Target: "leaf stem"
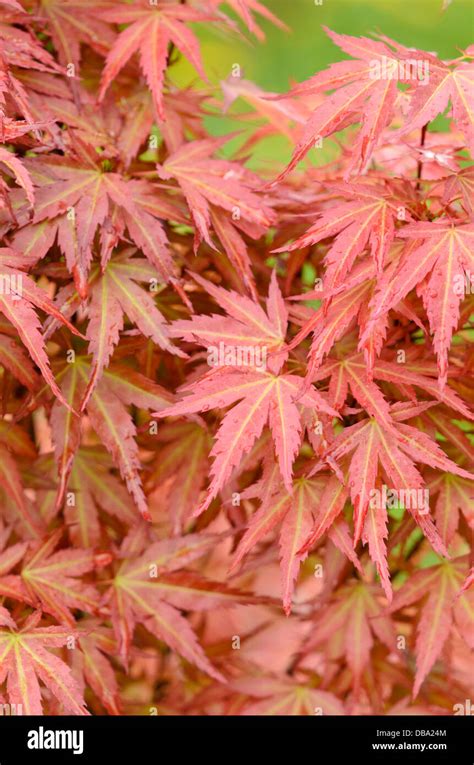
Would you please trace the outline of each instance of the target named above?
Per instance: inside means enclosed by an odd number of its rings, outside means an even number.
[[[416,190],[419,190],[420,186],[422,170],[423,161],[421,157],[418,161],[417,172],[417,179]],[[421,133],[420,148],[424,147],[427,128],[429,123],[427,123],[421,128]]]

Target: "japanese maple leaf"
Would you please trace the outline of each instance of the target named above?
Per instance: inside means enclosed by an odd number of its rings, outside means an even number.
[[[109,658],[117,656],[117,645],[111,629],[103,626],[96,620],[89,618],[82,620],[79,641],[80,650],[73,653],[73,669],[79,669],[85,682],[92,690],[110,715],[122,715],[122,706],[116,674]]]
[[[301,396],[301,377],[289,374],[274,374],[270,372],[220,368],[181,389],[186,394],[181,401],[155,414],[159,417],[183,415],[227,406],[241,401],[225,415],[219,428],[211,455],[215,458],[210,473],[212,479],[205,498],[196,511],[196,516],[204,511],[224,486],[234,470],[261,434],[267,420],[271,429],[279,466],[285,486],[290,490],[292,485],[292,464],[298,452],[302,436],[300,407],[307,407],[337,417],[335,410],[328,406],[323,397],[312,386]]]
[[[422,413],[421,418],[424,426],[430,434],[435,436],[439,434],[446,440],[445,445],[448,449],[450,454],[456,454],[456,459],[461,465],[466,464],[474,463],[474,447],[469,438],[460,427],[460,423],[455,421],[449,410],[444,407],[438,407],[429,409]]]
[[[92,372],[81,406],[81,410],[85,409],[91,394],[104,369],[108,365],[114,349],[118,343],[125,323],[125,314],[131,322],[135,323],[143,335],[151,339],[159,346],[175,355],[186,358],[186,354],[170,342],[170,333],[166,321],[156,305],[152,291],[147,291],[141,287],[141,283],[148,283],[151,289],[153,285],[158,288],[158,273],[144,258],[132,258],[133,251],[128,250],[114,256],[102,270],[97,263],[92,265],[87,288],[88,298],[87,312],[89,320],[86,336],[89,341],[89,351],[92,357]],[[64,317],[69,318],[79,309],[85,307],[78,290],[71,283],[59,291],[54,304]],[[52,332],[54,326],[51,322],[48,328],[48,335]]]
[[[99,447],[83,447],[75,453],[68,485],[74,498],[74,502],[66,502],[63,510],[68,534],[73,546],[81,548],[98,547],[101,541],[103,527],[109,517],[124,524],[126,528],[134,525],[137,519],[135,506],[131,497],[120,480],[113,472],[113,462],[106,450]],[[58,469],[52,454],[41,456],[34,467],[35,476],[51,476],[51,488],[37,488],[38,503],[44,515],[49,519],[59,512],[55,478]]]
[[[472,216],[474,213],[473,201],[474,197],[474,171],[472,167],[467,167],[459,172],[448,177],[445,181],[443,197],[442,198],[443,204],[450,204],[456,200],[461,199],[467,213]]]
[[[294,588],[300,566],[309,551],[307,546],[302,552],[301,547],[308,537],[321,507],[328,511],[330,507],[335,509],[330,510],[334,517],[341,511],[348,493],[339,480],[329,479],[325,476],[310,478],[303,476],[295,478],[291,492],[281,486],[278,466],[274,460],[267,460],[261,480],[241,493],[241,500],[257,496],[261,499],[261,505],[257,512],[252,515],[232,560],[230,571],[234,570],[248,553],[270,532],[277,526],[280,526],[279,538],[282,599],[286,615],[290,614]],[[346,528],[339,527],[335,533],[329,533],[331,540],[346,553],[356,567],[360,566],[350,544],[344,544],[345,531],[349,542],[348,528],[345,524]],[[333,492],[333,496],[329,501],[329,492]]]
[[[32,228],[27,226],[29,237],[15,238],[15,246],[27,244],[32,238],[37,259],[44,256],[57,238],[69,269],[74,276],[78,293],[84,298],[87,292],[87,284],[93,253],[94,238],[100,228],[103,251],[102,266],[106,265],[112,249],[108,242],[108,229],[110,225],[114,228],[113,245],[123,236],[126,226],[132,239],[153,265],[162,279],[167,280],[174,274],[172,260],[168,251],[166,235],[154,209],[150,212],[144,195],[153,193],[153,187],[146,181],[132,180],[120,173],[110,170],[110,160],[97,153],[94,148],[76,137],[67,157],[49,157],[47,163],[34,161],[28,163],[39,187]]]
[[[459,318],[459,307],[464,295],[464,286],[467,275],[474,267],[473,245],[474,241],[474,223],[456,225],[448,220],[438,220],[433,222],[418,222],[407,225],[398,232],[399,237],[410,240],[419,240],[419,244],[406,249],[406,254],[402,256],[388,286],[375,295],[372,304],[373,319],[376,320],[391,309],[415,287],[422,296],[434,338],[434,347],[438,358],[439,376],[439,385],[442,390],[446,384],[448,369],[448,353],[453,332],[457,326]]]
[[[328,455],[336,461],[353,452],[349,470],[349,483],[351,499],[354,507],[354,544],[364,535],[375,555],[379,571],[383,573],[383,581],[388,595],[390,591],[386,564],[384,560],[385,510],[372,507],[371,492],[375,488],[380,465],[392,489],[409,491],[418,490],[424,486],[423,478],[413,464],[417,462],[473,480],[474,475],[455,464],[428,435],[403,422],[419,413],[424,408],[409,404],[394,404],[389,415],[389,420],[382,421],[373,416],[344,429],[327,449]],[[448,555],[446,550],[429,515],[418,508],[408,507],[410,512],[438,553]],[[376,544],[378,540],[378,553]]]
[[[140,463],[136,440],[136,427],[127,406],[131,404],[147,409],[154,409],[168,404],[172,397],[166,390],[131,368],[115,365],[104,372],[100,380],[93,390],[87,403],[87,412],[92,426],[117,465],[128,489],[143,517],[151,520],[139,473]],[[81,432],[80,418],[72,416],[70,411],[58,406],[53,406],[51,421],[58,465],[59,483],[56,506],[62,505],[75,454],[80,444]],[[66,400],[80,406],[91,377],[91,363],[87,358],[76,356],[74,363],[66,364],[59,373]]]
[[[471,482],[464,478],[446,473],[438,474],[434,473],[427,478],[427,485],[432,496],[436,497],[434,508],[437,529],[447,549],[453,540],[459,524],[461,512],[472,534],[474,530],[474,489]]]
[[[33,306],[38,308],[55,317],[62,325],[66,325],[74,335],[82,335],[57,309],[42,289],[25,273],[17,268],[19,262],[21,268],[21,257],[15,252],[8,248],[0,248],[0,266],[4,282],[8,284],[10,289],[0,289],[0,311],[16,329],[18,334],[33,360],[40,369],[45,380],[49,385],[56,396],[64,403],[64,399],[52,375],[43,337],[40,331],[40,323]]]
[[[310,688],[301,683],[285,679],[258,676],[239,679],[232,681],[232,688],[241,693],[254,699],[245,704],[241,714],[247,715],[285,715],[345,715],[344,706],[334,694],[318,688]]]
[[[297,556],[305,556],[312,547],[327,533],[330,540],[353,564],[358,571],[362,571],[359,561],[353,550],[350,535],[350,530],[343,518],[342,512],[349,495],[349,489],[347,485],[347,475],[334,475],[329,480],[325,479],[325,485],[320,498],[319,506],[313,516],[309,534],[301,547],[297,552]],[[376,567],[383,588],[389,601],[391,602],[392,596],[385,540],[388,534],[387,529],[388,518],[385,504],[381,502],[379,507],[375,508],[369,503],[361,536],[362,542],[368,546],[370,556]]]
[[[209,461],[209,454],[212,444],[211,435],[202,423],[190,422],[168,422],[161,425],[156,436],[152,436],[160,445],[153,464],[148,469],[147,487],[151,493],[154,489],[166,485],[169,489],[166,494],[166,510],[171,513],[172,530],[174,534],[182,533],[191,519],[196,503],[196,499],[200,494],[208,473]]]
[[[337,358],[329,357],[312,377],[313,382],[320,381],[330,376],[329,389],[329,404],[339,411],[346,401],[349,389],[358,402],[370,413],[383,418],[387,411],[386,405],[382,400],[380,391],[367,376],[367,368],[362,354],[349,355],[342,350]],[[448,386],[441,392],[436,380],[421,373],[425,368],[430,374],[432,370],[426,362],[411,362],[409,358],[402,364],[395,363],[382,359],[375,360],[373,378],[400,386],[405,392],[408,386],[414,386],[427,392],[439,401],[460,412],[471,420],[474,416],[459,396]]]
[[[262,29],[258,25],[252,14],[258,14],[278,27],[283,30],[289,32],[289,28],[262,3],[257,0],[205,0],[205,5],[217,10],[221,5],[228,5],[240,17],[247,27],[250,32],[254,34],[257,39],[261,41],[265,40],[265,35]]]
[[[309,314],[309,318],[303,321],[303,326],[297,334],[288,345],[288,350],[295,348],[309,333],[313,332],[311,347],[308,357],[307,380],[311,380],[334,344],[341,339],[350,328],[357,322],[361,337],[367,327],[369,319],[368,307],[376,283],[375,276],[375,266],[370,260],[366,259],[356,265],[350,278],[344,290],[333,296],[326,314],[322,306],[316,310],[306,311],[305,315]],[[311,300],[324,298],[324,291],[315,290],[299,296],[292,297],[293,300]],[[381,319],[376,327],[372,321],[371,329],[372,335],[383,333],[386,327],[385,319]],[[371,359],[375,354],[373,344],[368,353]]]
[[[129,257],[125,254],[109,261],[105,270],[100,273],[98,267],[91,272],[90,302],[88,306],[89,322],[86,336],[89,341],[89,348],[93,361],[91,377],[80,408],[85,409],[91,394],[104,369],[108,364],[114,349],[120,338],[120,333],[124,326],[124,316],[127,315],[130,321],[134,322],[142,333],[162,348],[175,355],[185,358],[186,354],[170,342],[170,334],[166,321],[156,306],[152,293],[142,288],[140,282],[151,283],[157,280],[156,271],[143,259]]]
[[[410,386],[418,387],[443,404],[453,410],[459,412],[467,419],[473,419],[474,415],[471,409],[451,387],[447,386],[441,391],[437,382],[437,372],[436,365],[425,359],[420,360],[407,356],[405,364],[396,364],[381,358],[375,361],[373,372],[375,378],[401,387],[404,386],[405,390]],[[428,415],[430,417],[434,416],[434,412]]]
[[[50,650],[67,644],[78,635],[70,626],[66,628],[58,626],[42,627],[38,625],[41,616],[41,612],[35,612],[28,618],[19,630],[11,618],[7,621],[3,620],[6,627],[0,628],[0,684],[7,680],[7,690],[10,703],[19,706],[24,715],[43,715],[42,694],[39,680],[57,700],[69,714],[82,715],[88,714],[80,689],[67,664]]]
[[[93,549],[66,549],[54,552],[63,535],[63,529],[60,528],[51,534],[28,554],[22,567],[21,578],[26,589],[32,599],[40,603],[44,611],[51,614],[62,624],[74,625],[74,619],[70,609],[79,609],[92,613],[97,610],[99,603],[98,593],[92,585],[82,582],[78,577],[85,573],[101,567],[110,560],[107,554],[104,559],[99,555],[95,555]]]
[[[395,52],[384,42],[338,34],[324,27],[325,31],[335,44],[356,60],[338,62],[292,89],[291,95],[310,95],[331,92],[315,110],[307,123],[289,164],[277,180],[282,179],[293,169],[315,143],[316,138],[323,138],[354,123],[362,123],[352,151],[352,158],[348,166],[347,174],[365,169],[384,130],[391,122],[398,95],[397,83],[399,70],[396,63],[406,50],[389,39],[387,44],[398,47]],[[375,63],[394,67],[394,76],[390,78],[374,77]],[[421,59],[426,54],[417,52],[417,57]]]
[[[53,72],[57,73],[62,71],[49,51],[42,45],[33,32],[29,28],[12,27],[7,23],[3,24],[0,33],[2,55],[7,62],[21,68]],[[24,16],[21,22],[18,22],[18,15],[14,13],[13,17],[17,23],[21,23],[25,25],[29,22],[28,16]],[[23,7],[19,5],[19,9],[24,13]],[[2,14],[9,14],[3,8]]]
[[[10,172],[14,174],[16,181],[24,190],[30,205],[33,206],[34,202],[34,188],[29,174],[22,162],[11,152],[0,146],[0,166],[5,165]],[[5,198],[10,188],[0,178],[0,190]]]
[[[308,116],[308,110],[302,103],[290,100],[271,101],[267,98],[277,94],[265,91],[249,80],[230,76],[220,83],[223,96],[223,111],[226,112],[236,99],[242,99],[250,105],[253,110],[243,114],[234,110],[231,118],[254,125],[256,121],[261,125],[249,138],[239,150],[239,157],[260,139],[273,134],[282,134],[294,144],[295,130],[292,124],[300,125],[305,123]]]
[[[7,140],[9,126],[13,128],[15,124],[6,117],[5,108],[5,103],[12,99],[18,110],[29,124],[28,131],[32,129],[38,139],[39,134],[30,110],[29,95],[20,79],[22,74],[35,72],[52,73],[62,73],[61,68],[37,38],[33,31],[19,26],[28,24],[29,18],[25,15],[22,19],[23,9],[21,15],[13,12],[10,25],[4,17],[7,12],[2,8],[2,20],[7,22],[0,25],[0,136],[3,142]]]
[[[331,185],[329,190],[344,197],[346,201],[340,202],[318,214],[318,218],[308,231],[289,245],[279,248],[276,252],[290,251],[311,245],[330,237],[337,237],[324,259],[325,269],[324,284],[325,290],[341,289],[356,259],[369,247],[376,266],[379,272],[383,266],[396,233],[394,225],[402,202],[380,184],[358,180],[357,184]]]
[[[9,337],[5,334],[0,334],[0,363],[2,366],[5,374],[7,371],[27,388],[32,391],[36,389],[40,386],[40,378],[31,359],[23,348],[11,337]]]
[[[298,450],[302,430],[297,406],[294,402],[298,378],[292,375],[277,375],[287,354],[280,354],[269,361],[270,373],[249,368],[245,371],[221,369],[182,389],[191,391],[192,395],[157,416],[163,416],[208,410],[212,405],[221,407],[245,399],[227,414],[222,423],[212,455],[216,458],[212,470],[213,479],[206,499],[200,510],[204,509],[217,494],[231,474],[233,468],[237,467],[243,454],[248,451],[259,436],[266,421],[270,421],[282,475],[287,489],[291,488],[291,464]],[[198,316],[188,321],[173,322],[172,334],[202,343],[209,348],[221,343],[226,347],[246,346],[266,348],[270,351],[279,349],[283,345],[287,323],[287,313],[278,285],[275,273],[272,273],[267,302],[267,313],[251,299],[217,287],[195,275],[195,279],[205,288],[228,313],[230,318]],[[314,389],[310,389],[301,400],[302,406],[313,407],[328,414],[335,414]],[[210,397],[207,401],[201,392]]]
[[[0,492],[3,502],[3,510],[6,516],[11,516],[20,521],[19,532],[27,538],[40,538],[45,532],[45,525],[42,518],[38,516],[25,492],[18,460],[22,457],[31,461],[35,459],[36,451],[34,446],[23,429],[13,423],[0,419]]]
[[[86,44],[102,55],[106,55],[114,43],[115,36],[108,24],[98,18],[98,10],[107,7],[107,3],[99,3],[94,6],[95,13],[91,13],[91,6],[89,0],[42,0],[37,4],[29,3],[35,7],[40,18],[47,20],[45,32],[50,35],[61,63],[65,67],[72,63],[78,68],[81,57],[81,44]]]
[[[467,561],[465,557],[459,557],[451,561],[445,561],[437,565],[420,570],[411,575],[409,579],[396,593],[390,611],[396,612],[426,597],[421,610],[421,616],[418,623],[416,645],[417,667],[413,692],[413,699],[418,695],[421,685],[439,657],[454,623],[470,647],[474,647],[472,624],[473,624],[473,589],[463,592],[461,588],[467,572]]]
[[[415,128],[420,128],[432,121],[437,115],[443,113],[450,102],[452,116],[460,130],[464,133],[466,144],[472,154],[474,154],[474,115],[472,94],[474,86],[474,63],[466,61],[460,61],[444,62],[431,55],[417,50],[414,57],[424,56],[429,64],[429,79],[423,86],[415,80],[415,90],[411,98],[410,107],[406,116],[404,126],[395,133],[394,137],[404,135]],[[412,51],[407,51],[401,58],[412,58]]]
[[[116,103],[110,101],[99,108],[93,95],[88,91],[75,84],[73,101],[69,90],[47,95],[43,91],[48,88],[40,89],[30,97],[33,112],[37,120],[41,118],[48,121],[47,129],[51,130],[58,147],[64,151],[76,136],[84,143],[94,146],[98,144],[102,147],[107,147],[108,156],[112,155],[120,158],[120,164],[128,168],[140,149],[149,137],[153,123],[150,94],[144,87],[127,93],[127,98]],[[67,126],[68,130],[57,134],[54,122]],[[169,200],[169,218],[179,212],[175,204],[172,212],[172,200]],[[155,203],[166,203],[164,196],[155,195]],[[135,184],[135,198],[139,191],[139,184]]]
[[[185,144],[170,156],[158,169],[160,177],[164,179],[174,178],[178,183],[187,201],[195,226],[195,250],[203,239],[211,248],[216,249],[210,235],[211,221],[219,238],[226,249],[229,240],[230,250],[235,250],[234,261],[242,260],[242,246],[236,239],[235,227],[239,228],[253,238],[259,238],[275,220],[274,212],[256,192],[261,183],[257,176],[237,163],[228,160],[212,158],[212,154],[228,140],[228,137],[195,141]],[[248,280],[248,267],[244,262],[244,274]],[[234,231],[234,236],[228,232]]]
[[[180,610],[204,610],[234,605],[238,603],[267,603],[268,599],[258,597],[229,587],[223,583],[211,581],[192,571],[187,571],[186,567],[211,549],[219,538],[215,535],[195,534],[152,543],[140,557],[128,557],[120,565],[111,588],[105,597],[112,610],[112,619],[122,660],[126,663],[135,624],[140,622],[154,635],[165,642],[183,657],[217,680],[223,681],[222,675],[215,669],[206,656],[187,620],[181,615]]]
[[[13,573],[14,569],[19,566],[25,555],[28,549],[28,542],[19,542],[7,545],[12,532],[12,527],[8,526],[4,529],[2,524],[0,527],[0,595],[17,600],[32,606],[34,605],[34,601],[19,575]]]
[[[202,64],[198,40],[192,31],[186,26],[186,22],[213,21],[216,17],[180,3],[159,2],[154,4],[138,0],[132,4],[118,3],[115,8],[108,8],[99,11],[99,17],[104,20],[120,24],[130,24],[119,35],[108,55],[102,76],[98,100],[102,100],[108,87],[133,54],[138,52],[140,56],[140,65],[152,93],[155,107],[160,119],[165,119],[163,104],[163,96],[164,74],[167,66],[169,51],[169,44],[173,43],[189,60],[203,79],[207,80]]]
[[[278,372],[286,359],[287,353],[282,353],[272,357],[271,353],[282,348],[285,339],[288,321],[288,315],[285,304],[279,288],[275,271],[272,271],[265,311],[257,302],[235,292],[218,287],[196,274],[192,274],[193,278],[206,290],[227,313],[226,317],[217,314],[194,316],[189,320],[174,321],[169,332],[172,337],[181,337],[187,341],[196,342],[208,348],[218,348],[222,345],[224,355],[227,348],[245,347],[262,348],[268,356],[267,363],[271,371]]]
[[[328,362],[314,375],[313,379],[324,379],[330,370],[331,378],[329,388],[329,396],[335,409],[340,410],[346,399],[349,387],[353,396],[369,415],[375,418],[381,424],[391,427],[390,407],[379,387],[366,377],[366,368],[361,357],[354,356],[344,359],[339,362]]]
[[[313,650],[322,651],[333,659],[344,655],[348,666],[352,673],[354,693],[358,695],[364,675],[370,661],[375,638],[392,650],[396,649],[396,638],[394,626],[391,619],[384,610],[379,598],[380,590],[378,585],[364,583],[358,580],[352,580],[335,591],[331,602],[321,610],[312,629],[304,650],[308,652]]]

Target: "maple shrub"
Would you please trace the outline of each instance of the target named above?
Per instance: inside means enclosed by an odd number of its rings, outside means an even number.
[[[369,39],[321,29],[334,43],[334,63],[282,94],[266,92],[245,79],[238,65],[215,87],[207,79],[196,30],[204,25],[222,34],[262,39],[261,19],[288,30],[259,0],[120,1],[64,0],[0,0],[0,401],[0,709],[21,714],[202,714],[231,715],[469,714],[473,610],[468,548],[473,525],[473,253],[474,45],[449,62],[378,34]],[[293,151],[289,165],[262,162],[262,173],[248,167],[256,145],[275,135],[285,136]],[[209,117],[222,115],[237,98],[235,142],[209,134]],[[174,75],[181,56],[196,70],[194,84],[180,89]]]

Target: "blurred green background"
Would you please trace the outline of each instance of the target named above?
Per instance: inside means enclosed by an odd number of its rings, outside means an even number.
[[[359,36],[378,31],[409,47],[415,47],[434,52],[442,58],[457,58],[459,50],[473,43],[474,19],[474,0],[453,0],[444,12],[442,0],[324,0],[321,6],[313,0],[261,0],[269,9],[290,27],[291,32],[282,31],[257,15],[256,19],[267,37],[262,43],[256,40],[239,21],[240,29],[244,31],[245,39],[212,24],[197,24],[193,26],[200,40],[205,69],[211,82],[215,85],[229,76],[233,64],[240,64],[243,77],[270,91],[285,92],[292,81],[300,82],[331,63],[349,57],[334,45],[321,28],[325,25],[337,32]],[[275,137],[258,143],[249,166],[260,167],[277,161],[285,164],[292,152],[285,138]],[[181,88],[197,79],[196,71],[181,55],[172,68],[172,78]],[[221,116],[208,118],[208,129],[214,134],[225,134],[242,127],[234,120]],[[230,114],[249,109],[240,99],[231,108]],[[327,147],[327,151],[320,154],[318,164],[331,159],[331,147]],[[227,151],[232,151],[243,141],[240,137],[229,142]],[[229,17],[237,18],[226,5]]]

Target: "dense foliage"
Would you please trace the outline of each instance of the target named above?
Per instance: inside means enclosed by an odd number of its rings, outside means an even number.
[[[473,253],[474,45],[449,62],[384,37],[358,38],[326,30],[343,59],[282,95],[266,93],[244,78],[237,64],[218,88],[208,84],[194,22],[261,40],[261,17],[285,28],[259,0],[92,2],[88,0],[1,0],[0,7],[0,461],[0,700],[26,714],[463,714],[467,700],[473,630],[469,546],[473,525]],[[278,133],[294,145],[291,162],[259,174],[247,167],[255,145]],[[232,155],[227,138],[209,135],[207,116],[230,109],[237,98],[244,139]],[[172,75],[177,57],[185,56],[196,70],[196,85],[179,90]],[[334,162],[318,164],[318,152],[330,140],[337,149]],[[445,133],[433,129],[438,114],[445,117]]]

